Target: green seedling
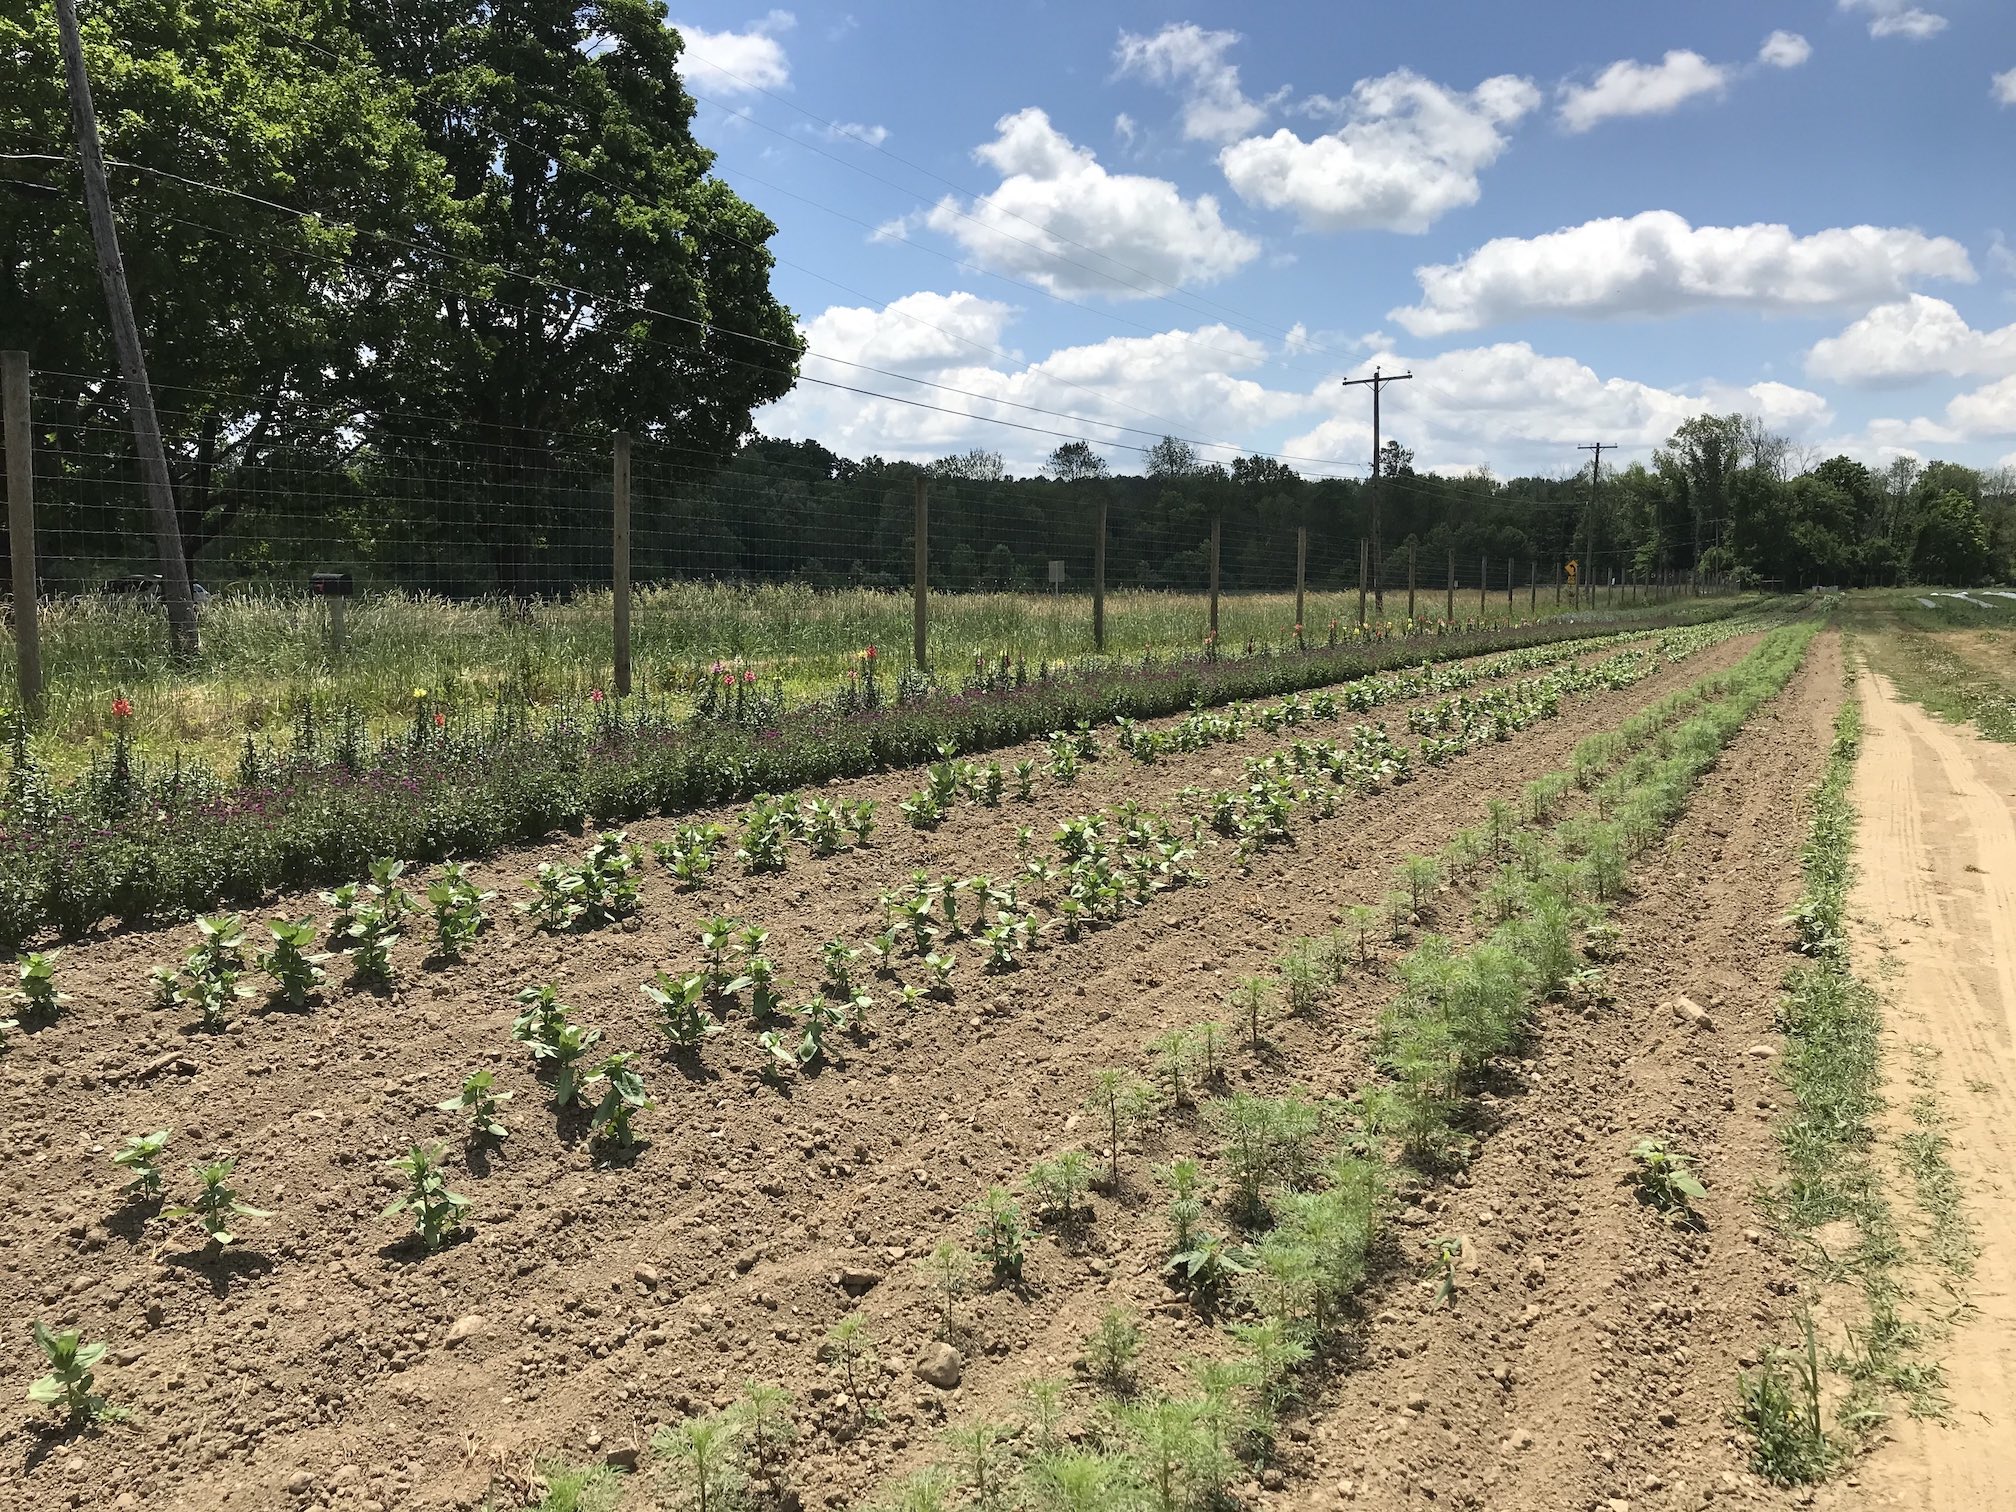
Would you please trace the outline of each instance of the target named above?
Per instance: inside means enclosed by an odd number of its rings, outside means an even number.
[[[1127,1133],[1155,1107],[1154,1089],[1127,1070],[1116,1068],[1104,1068],[1093,1072],[1093,1085],[1085,1106],[1100,1120],[1108,1152],[1108,1189],[1118,1191],[1120,1184],[1120,1157]]]
[[[68,995],[57,991],[55,983],[55,965],[62,952],[53,950],[46,952],[28,952],[16,960],[17,986],[12,995],[12,1002],[16,1009],[34,1018],[45,1020],[55,1017],[62,1005],[70,1000]]]
[[[1155,1058],[1155,1075],[1162,1092],[1171,1107],[1186,1107],[1190,1101],[1188,1084],[1195,1053],[1190,1033],[1179,1027],[1166,1032],[1151,1042],[1150,1049]]]
[[[567,1023],[570,1010],[558,997],[557,988],[550,984],[522,988],[515,1000],[522,1006],[513,1023],[511,1037],[528,1048],[536,1060],[550,1058],[550,1047]]]
[[[590,1084],[600,1083],[604,1089],[591,1118],[591,1132],[609,1148],[627,1150],[635,1145],[634,1114],[656,1106],[647,1094],[640,1075],[633,1067],[634,1052],[612,1052],[599,1063],[587,1079]]]
[[[239,982],[247,966],[243,952],[245,935],[242,918],[230,914],[198,918],[199,945],[187,958],[185,970],[179,974],[171,968],[160,968],[153,974],[158,998],[164,1005],[196,1007],[205,1028],[222,1029],[227,1021],[226,1012],[233,1001],[250,996],[250,990]]]
[[[856,845],[866,845],[876,825],[877,802],[871,798],[850,802],[843,800],[840,806],[844,825],[853,834]]]
[[[937,995],[951,996],[951,977],[957,965],[957,957],[950,952],[926,954],[923,962],[931,972],[933,978],[931,990]]]
[[[659,970],[651,981],[642,985],[639,990],[653,1006],[658,1027],[670,1042],[681,1050],[693,1051],[722,1030],[707,1008],[709,978],[701,974],[690,974],[676,979]]]
[[[1015,784],[1014,796],[1019,801],[1025,802],[1034,801],[1033,785],[1038,763],[1033,759],[1026,759],[1016,763],[1013,768]]]
[[[554,1078],[551,1105],[556,1111],[565,1109],[575,1103],[581,1090],[578,1068],[601,1040],[602,1030],[586,1028],[570,1022],[563,1025],[551,1041],[546,1043],[543,1056],[539,1045],[531,1046],[535,1057],[553,1062]]]
[[[1046,1222],[1072,1223],[1085,1205],[1094,1175],[1090,1160],[1081,1151],[1071,1150],[1052,1160],[1040,1161],[1031,1166],[1027,1179],[1030,1190],[1037,1203],[1039,1220]]]
[[[401,937],[398,918],[373,904],[360,904],[354,911],[348,933],[351,942],[347,950],[355,977],[364,981],[382,984],[391,982],[393,971],[390,953]]]
[[[955,1330],[954,1304],[970,1289],[975,1257],[954,1241],[945,1239],[938,1242],[929,1255],[916,1262],[918,1271],[938,1296],[940,1307],[940,1338],[951,1339]]]
[[[1006,1189],[996,1186],[987,1188],[975,1210],[977,1217],[975,1240],[980,1256],[987,1260],[996,1282],[1020,1282],[1023,1273],[1027,1232],[1020,1208]]]
[[[797,1426],[792,1416],[792,1398],[786,1390],[773,1384],[751,1381],[746,1384],[742,1396],[730,1410],[739,1423],[744,1472],[770,1489],[773,1498],[782,1481],[791,1444],[797,1438]]]
[[[717,824],[680,827],[671,840],[654,842],[652,848],[655,858],[670,870],[684,890],[696,889],[712,869],[719,849],[725,838],[724,832]]]
[[[733,1450],[742,1428],[738,1417],[720,1412],[659,1429],[652,1439],[653,1450],[676,1461],[680,1478],[696,1512],[727,1512],[740,1486],[734,1469]]]
[[[435,925],[437,950],[446,959],[459,959],[465,950],[476,941],[489,922],[483,906],[495,898],[494,892],[481,891],[470,879],[466,863],[450,863],[444,866],[442,875],[428,885],[426,895]]]
[[[235,1242],[230,1222],[238,1217],[263,1218],[272,1216],[271,1212],[244,1204],[229,1183],[236,1161],[226,1157],[193,1167],[201,1189],[188,1205],[167,1209],[160,1215],[169,1221],[193,1216],[204,1230],[208,1244],[221,1249]]]
[[[1057,1447],[1065,1414],[1065,1400],[1071,1388],[1071,1382],[1058,1376],[1024,1381],[1021,1389],[1030,1436],[1038,1453],[1045,1454],[1053,1452]]]
[[[439,1111],[462,1114],[466,1118],[468,1138],[502,1140],[508,1137],[508,1131],[502,1120],[501,1105],[511,1100],[514,1093],[494,1091],[494,1074],[487,1068],[470,1073],[457,1095],[436,1105]]]
[[[406,869],[406,863],[392,858],[381,858],[368,862],[369,880],[366,890],[384,916],[396,926],[416,910],[415,898],[400,884]]]
[[[1672,1150],[1665,1140],[1647,1136],[1636,1143],[1630,1153],[1635,1166],[1631,1177],[1643,1200],[1666,1213],[1671,1221],[1696,1222],[1693,1204],[1707,1197],[1706,1188],[1693,1173],[1693,1157]]]
[[[386,1167],[406,1177],[407,1187],[380,1215],[386,1220],[410,1212],[416,1233],[429,1254],[438,1251],[452,1235],[464,1227],[469,1205],[468,1199],[447,1189],[445,1170],[441,1169],[446,1153],[441,1146],[414,1144],[406,1154],[386,1162]]]
[[[876,970],[884,975],[893,972],[893,960],[898,944],[898,933],[893,929],[889,929],[871,937],[871,947],[876,958]]]
[[[1250,1047],[1257,1051],[1263,1044],[1261,1029],[1263,1023],[1271,1011],[1274,999],[1274,983],[1263,975],[1241,978],[1228,1001],[1247,1028]]]
[[[1115,1395],[1128,1395],[1133,1389],[1141,1344],[1138,1318],[1131,1310],[1115,1305],[1102,1314],[1098,1327],[1083,1342],[1082,1362],[1089,1377]]]
[[[877,1363],[873,1341],[863,1315],[857,1311],[847,1315],[834,1324],[826,1336],[824,1350],[826,1356],[840,1367],[848,1396],[857,1413],[863,1411],[863,1380],[873,1376]]]
[[[700,937],[709,997],[715,1000],[728,998],[752,985],[747,975],[738,973],[731,959],[738,948],[743,927],[740,920],[715,915],[702,923]]]
[[[50,1364],[50,1372],[31,1384],[26,1394],[29,1402],[46,1406],[60,1406],[70,1423],[122,1420],[129,1415],[126,1409],[115,1408],[94,1391],[94,1368],[106,1356],[109,1346],[104,1343],[83,1343],[81,1330],[67,1329],[53,1332],[38,1320],[30,1326],[32,1339]]]
[[[290,1008],[305,1008],[309,997],[326,979],[321,963],[329,958],[326,952],[310,952],[320,935],[311,918],[296,920],[275,919],[266,924],[273,941],[271,949],[257,955],[257,965],[275,981],[275,998]]]
[[[151,1198],[160,1195],[163,1187],[161,1174],[155,1163],[172,1138],[172,1130],[161,1130],[149,1134],[129,1136],[122,1147],[111,1155],[112,1163],[132,1175],[125,1192]]]

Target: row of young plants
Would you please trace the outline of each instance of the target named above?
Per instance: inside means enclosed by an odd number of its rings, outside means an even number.
[[[1791,675],[1811,631],[1796,631],[1738,668],[1675,694],[1580,749],[1576,767],[1530,786],[1522,810],[1494,801],[1481,828],[1457,833],[1443,857],[1414,856],[1400,867],[1384,913],[1368,904],[1347,912],[1344,930],[1290,946],[1274,976],[1243,979],[1228,1004],[1246,1041],[1257,1050],[1272,1012],[1313,1017],[1347,972],[1375,966],[1374,933],[1404,941],[1452,874],[1475,885],[1485,915],[1511,914],[1468,952],[1428,935],[1401,962],[1402,995],[1382,1019],[1382,1053],[1390,1078],[1349,1101],[1222,1092],[1230,1033],[1218,1022],[1173,1029],[1154,1041],[1149,1078],[1120,1067],[1096,1071],[1087,1103],[1099,1144],[1036,1163],[1018,1194],[990,1187],[974,1208],[973,1250],[942,1240],[925,1266],[948,1324],[955,1295],[975,1275],[1019,1282],[1032,1226],[1070,1230],[1092,1219],[1086,1194],[1096,1183],[1117,1194],[1125,1177],[1121,1153],[1146,1120],[1203,1104],[1204,1126],[1218,1135],[1223,1190],[1213,1198],[1196,1160],[1176,1159],[1159,1173],[1170,1192],[1165,1271],[1206,1316],[1223,1319],[1238,1346],[1231,1358],[1192,1362],[1194,1390],[1134,1398],[1132,1364],[1139,1347],[1138,1318],[1110,1309],[1081,1351],[1081,1374],[1106,1393],[1072,1449],[1060,1455],[1032,1425],[963,1425],[957,1453],[904,1479],[880,1505],[894,1512],[932,1512],[959,1504],[1190,1509],[1220,1505],[1233,1479],[1268,1457],[1278,1413],[1302,1388],[1306,1368],[1335,1345],[1345,1302],[1363,1281],[1384,1192],[1394,1178],[1382,1146],[1433,1172],[1460,1152],[1453,1135],[1467,1045],[1472,1072],[1509,1045],[1533,999],[1587,977],[1577,931],[1601,953],[1603,908],[1618,884],[1590,854],[1588,826],[1570,822],[1545,835],[1574,786],[1587,791],[1598,814],[1674,816],[1698,773],[1755,708]],[[1648,1136],[1631,1151],[1646,1198],[1683,1222],[1702,1191],[1685,1155]],[[1414,1077],[1420,1028],[1431,1019],[1441,1030],[1433,1085]],[[1008,1454],[985,1478],[965,1451],[972,1435]],[[1539,873],[1512,893],[1481,875],[1523,863]],[[1453,1288],[1459,1240],[1442,1245],[1443,1287]]]
[[[478,858],[559,830],[679,811],[927,761],[944,743],[971,754],[1122,716],[1136,720],[1329,685],[1392,669],[1588,637],[1588,625],[1551,621],[1439,638],[1238,658],[1214,657],[1135,668],[1106,665],[1017,688],[923,696],[911,703],[848,714],[826,704],[781,713],[758,729],[720,723],[680,726],[627,719],[615,699],[581,712],[503,711],[485,727],[436,726],[418,694],[413,735],[332,747],[318,739],[284,753],[249,742],[239,774],[223,778],[197,763],[142,760],[120,727],[111,754],[69,785],[53,782],[36,764],[17,713],[0,818],[0,941],[18,945],[44,930],[78,934],[110,917],[128,922],[178,916],[356,874],[374,856]],[[1606,633],[1720,615],[1730,606],[1701,603],[1602,626]]]

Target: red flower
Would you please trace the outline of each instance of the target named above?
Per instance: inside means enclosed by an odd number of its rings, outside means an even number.
[[[604,700],[604,694],[601,689],[597,688],[591,690],[588,696],[591,702],[600,705]]]
[[[433,715],[433,723],[437,729],[445,727],[446,721],[445,713],[437,710]]]
[[[132,705],[129,699],[121,695],[115,697],[111,706],[111,711],[115,718],[125,719],[132,714]]]
[[[872,661],[876,659],[877,655],[877,650],[875,646],[871,644],[866,648],[865,653],[866,658]]]

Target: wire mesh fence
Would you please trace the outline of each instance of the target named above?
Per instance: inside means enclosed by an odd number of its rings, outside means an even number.
[[[727,459],[645,435],[628,446],[626,544],[620,547],[614,438],[538,432],[381,406],[319,411],[272,398],[163,388],[157,393],[183,550],[199,589],[209,664],[234,666],[244,683],[331,671],[333,616],[309,594],[313,573],[340,574],[353,594],[342,652],[368,664],[374,638],[401,642],[378,674],[382,694],[448,660],[532,661],[530,645],[574,682],[597,682],[616,659],[613,591],[620,549],[627,553],[632,648],[643,677],[665,687],[710,658],[739,657],[816,682],[867,643],[906,653],[925,613],[932,661],[1005,653],[1058,661],[1094,651],[1092,596],[1103,592],[1106,652],[1196,648],[1214,625],[1225,645],[1325,639],[1396,621],[1538,616],[1591,604],[1615,606],[1705,586],[1652,575],[1631,551],[1606,546],[1586,478],[1532,486],[1516,498],[1488,480],[1403,475],[1380,482],[1379,540],[1373,541],[1373,486],[1358,478],[1233,477],[1218,469],[1067,480],[1011,477],[984,452],[932,463],[841,458],[814,443],[756,438]],[[117,381],[101,374],[35,373],[28,396],[34,558],[52,693],[72,684],[87,696],[157,675],[166,652],[159,629],[157,540]],[[924,595],[917,595],[919,522],[925,530]]]

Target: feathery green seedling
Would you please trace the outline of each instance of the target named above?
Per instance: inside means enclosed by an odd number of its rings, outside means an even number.
[[[1365,904],[1354,904],[1345,910],[1344,921],[1355,944],[1355,954],[1360,967],[1369,969],[1373,962],[1370,945],[1381,916],[1378,908]]]
[[[487,1069],[479,1069],[466,1078],[457,1095],[436,1105],[439,1111],[463,1114],[467,1124],[467,1137],[473,1140],[502,1140],[508,1137],[508,1130],[502,1120],[501,1105],[511,1100],[514,1093],[494,1091],[494,1073]]]
[[[863,1377],[872,1377],[877,1363],[873,1340],[863,1315],[856,1310],[837,1321],[826,1335],[824,1352],[841,1370],[848,1396],[857,1414],[864,1412]]]
[[[1141,1343],[1137,1317],[1131,1310],[1115,1305],[1103,1311],[1098,1327],[1083,1341],[1082,1361],[1089,1377],[1115,1395],[1125,1396],[1133,1390]]]
[[[1270,1013],[1273,1001],[1274,984],[1269,978],[1262,976],[1250,976],[1241,979],[1228,1000],[1246,1026],[1250,1045],[1256,1052],[1263,1046],[1261,1026]]]
[[[700,974],[691,974],[676,979],[659,970],[651,981],[642,985],[639,990],[653,1006],[658,1028],[672,1044],[682,1050],[695,1050],[708,1038],[722,1031],[707,1009],[708,978]]]
[[[1191,1026],[1188,1032],[1191,1043],[1196,1049],[1196,1065],[1199,1084],[1206,1087],[1218,1086],[1224,1079],[1224,1027],[1213,1021]]]
[[[965,1295],[970,1287],[974,1264],[974,1257],[954,1240],[939,1240],[927,1257],[916,1262],[917,1270],[938,1295],[940,1310],[940,1338],[951,1339],[955,1330],[954,1307],[957,1300]]]
[[[1229,1329],[1246,1349],[1246,1364],[1250,1370],[1255,1387],[1270,1417],[1298,1396],[1296,1373],[1313,1357],[1309,1345],[1294,1335],[1280,1318],[1268,1317],[1255,1322],[1233,1323]]]
[[[1057,1377],[1036,1378],[1023,1383],[1020,1391],[1025,1404],[1025,1413],[1034,1447],[1040,1455],[1053,1452],[1057,1446],[1064,1417],[1064,1401],[1072,1386],[1069,1380]]]
[[[943,1440],[956,1456],[956,1479],[972,1497],[971,1505],[982,1512],[1003,1508],[1009,1472],[1004,1463],[1004,1445],[1008,1436],[994,1423],[980,1421],[949,1427],[943,1431]]]
[[[1120,1186],[1120,1157],[1127,1133],[1152,1110],[1155,1104],[1155,1091],[1131,1072],[1121,1068],[1103,1068],[1093,1072],[1093,1084],[1085,1105],[1100,1120],[1108,1152],[1108,1184],[1116,1192]]]
[[[659,1429],[652,1439],[653,1451],[673,1459],[679,1467],[676,1477],[697,1512],[727,1512],[740,1485],[733,1463],[733,1450],[741,1429],[740,1419],[731,1413],[716,1413]]]
[[[55,1017],[61,1006],[69,1001],[68,995],[57,991],[55,983],[55,963],[63,952],[53,950],[45,952],[28,952],[15,961],[17,985],[10,999],[18,1011],[37,1019],[46,1020]]]
[[[980,1256],[988,1262],[996,1282],[1021,1281],[1024,1263],[1027,1232],[1019,1206],[1005,1188],[990,1185],[975,1209],[977,1220],[974,1237]]]
[[[1125,1439],[1146,1484],[1147,1506],[1153,1512],[1179,1512],[1211,1504],[1208,1487],[1222,1486],[1231,1473],[1223,1463],[1212,1463],[1207,1453],[1208,1443],[1199,1427],[1200,1406],[1197,1402],[1160,1397],[1150,1402],[1118,1405],[1113,1414],[1115,1424]]]
[[[1174,1028],[1157,1037],[1149,1046],[1155,1058],[1155,1073],[1162,1093],[1171,1107],[1186,1107],[1190,1101],[1188,1083],[1190,1070],[1194,1060],[1194,1050],[1189,1032],[1180,1028]]]
[[[427,1252],[437,1252],[453,1234],[464,1227],[469,1204],[468,1199],[448,1189],[443,1164],[446,1152],[441,1146],[414,1144],[406,1154],[386,1162],[386,1167],[405,1176],[408,1187],[380,1215],[386,1219],[410,1212],[416,1232]]]
[[[129,1136],[122,1147],[110,1157],[113,1164],[131,1173],[131,1179],[125,1189],[127,1194],[156,1198],[162,1191],[162,1176],[155,1162],[172,1138],[172,1130],[160,1130],[149,1134]]]
[[[1330,978],[1319,951],[1312,941],[1304,939],[1293,943],[1280,959],[1279,966],[1284,999],[1290,1016],[1311,1018],[1321,1007]]]
[[[1428,901],[1444,878],[1441,865],[1435,858],[1421,855],[1412,855],[1404,859],[1396,875],[1408,895],[1413,913],[1419,915],[1425,912]]]
[[[1670,1221],[1687,1224],[1698,1221],[1692,1204],[1706,1198],[1706,1188],[1694,1174],[1692,1157],[1674,1150],[1662,1138],[1646,1137],[1636,1141],[1630,1152],[1635,1167],[1631,1177],[1643,1200],[1665,1213]]]
[[[193,1167],[200,1186],[198,1194],[186,1205],[167,1209],[160,1215],[167,1220],[194,1217],[203,1229],[208,1243],[221,1249],[236,1241],[230,1227],[232,1219],[238,1217],[263,1218],[272,1216],[271,1212],[244,1204],[229,1183],[235,1167],[235,1159],[221,1158]]]
[[[311,918],[295,920],[277,919],[266,924],[273,941],[272,948],[256,956],[258,967],[275,981],[274,997],[289,1007],[298,1009],[306,1006],[310,994],[323,984],[325,977],[321,963],[329,958],[327,953],[310,953],[310,949],[319,939],[319,931]]]
[[[494,892],[483,891],[470,879],[466,862],[444,864],[442,875],[428,885],[426,892],[435,927],[437,952],[445,959],[458,959],[479,937],[490,921],[483,906],[495,898]]]
[[[1387,893],[1384,908],[1390,939],[1395,942],[1404,941],[1414,921],[1414,910],[1411,895],[1403,890]]]
[[[790,1449],[797,1436],[797,1426],[792,1416],[792,1398],[788,1392],[775,1384],[747,1381],[742,1396],[730,1410],[740,1425],[739,1440],[746,1474],[768,1487],[773,1497],[780,1487]]]
[[[84,1344],[80,1329],[52,1331],[38,1320],[31,1325],[31,1337],[50,1365],[50,1372],[29,1385],[26,1399],[38,1405],[60,1405],[68,1422],[120,1421],[129,1415],[128,1410],[111,1406],[95,1389],[94,1367],[103,1360],[110,1347],[104,1343]]]
[[[1051,1160],[1039,1161],[1031,1166],[1027,1179],[1030,1190],[1037,1203],[1039,1221],[1070,1224],[1077,1217],[1091,1186],[1093,1173],[1090,1162],[1082,1151],[1070,1150]]]

